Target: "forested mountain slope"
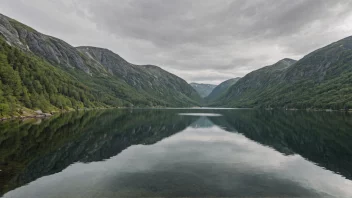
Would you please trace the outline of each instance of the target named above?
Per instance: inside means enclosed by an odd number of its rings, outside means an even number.
[[[269,87],[276,82],[280,81],[280,77],[286,69],[297,61],[290,59],[283,59],[272,65],[266,66],[250,73],[246,75],[240,79],[233,85],[221,96],[217,102],[224,104],[229,104],[237,106],[238,105],[242,107],[251,107],[257,104],[256,103],[252,103],[251,99],[258,99],[257,95],[265,91],[267,87]]]
[[[136,89],[140,92],[142,91],[146,94],[151,94],[154,96],[167,101],[176,101],[183,103],[196,104],[194,100],[199,101],[199,96],[186,81],[154,65],[136,65],[129,63],[118,55],[107,49],[84,46],[86,47],[77,47],[78,51],[87,56],[91,62],[95,62],[103,66],[106,71],[117,77]]]
[[[297,62],[291,61],[285,66],[279,66],[282,64],[277,64],[254,71],[244,77],[235,84],[229,90],[218,102],[218,104],[236,107],[264,107],[295,108],[304,109],[308,108],[331,109],[343,109],[352,108],[352,37],[348,37],[315,51],[307,55]]]
[[[181,107],[198,105],[200,97],[186,81],[156,66],[139,66],[131,64],[109,50],[95,48],[96,54],[91,51],[87,54],[80,48],[76,48],[59,39],[42,34],[31,28],[12,19],[0,14],[0,112],[2,116],[23,114],[23,110],[34,109],[40,109],[47,112],[53,110],[78,108],[132,106],[168,106]],[[99,53],[104,54],[98,58]]]

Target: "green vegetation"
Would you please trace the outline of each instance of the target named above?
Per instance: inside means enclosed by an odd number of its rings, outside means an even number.
[[[247,90],[236,99],[228,101],[228,106],[238,107],[277,108],[281,108],[314,109],[334,109],[332,110],[348,109],[352,109],[352,72],[348,72],[337,78],[332,79],[319,83],[312,81],[305,80],[294,84],[285,83],[275,84],[271,84],[263,89],[261,90],[253,89]]]
[[[156,66],[147,65],[141,66],[129,63],[118,55],[107,49],[88,47],[74,47],[59,39],[45,35],[15,20],[0,14],[0,23],[3,28],[0,31],[0,118],[23,115],[32,115],[36,109],[46,112],[87,108],[108,107],[176,107],[198,106],[200,100],[199,96],[186,81]]]
[[[35,109],[40,109],[47,112],[54,110],[74,108],[91,107],[103,105],[95,100],[95,96],[91,94],[90,89],[86,86],[76,81],[69,75],[63,72],[44,61],[31,55],[26,54],[15,48],[10,46],[2,39],[0,39],[0,116],[23,114],[24,108]]]
[[[186,105],[187,101],[183,103],[179,100],[175,100],[170,93],[170,97],[166,96],[164,101],[149,95],[138,92],[137,90],[113,76],[99,75],[92,77],[80,70],[74,70],[67,68],[56,67],[42,59],[28,53],[23,52],[17,48],[9,45],[5,42],[3,38],[0,38],[0,117],[18,115],[22,115],[33,109],[39,109],[45,112],[75,109],[101,107],[138,106],[142,107],[149,106],[182,106]],[[170,101],[174,101],[173,105]]]
[[[348,37],[311,53],[292,65],[286,67],[279,63],[252,72],[241,79],[226,92],[214,105],[219,105],[235,107],[283,108],[312,109],[320,109],[347,110],[352,108],[352,37]]]

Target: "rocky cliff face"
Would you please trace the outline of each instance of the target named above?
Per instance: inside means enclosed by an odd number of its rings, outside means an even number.
[[[210,84],[194,83],[190,83],[191,86],[197,91],[199,95],[203,98],[207,97],[213,90],[216,86],[217,85]]]
[[[29,51],[42,58],[54,65],[58,65],[66,67],[75,68],[79,68],[87,73],[91,73],[92,65],[88,64],[81,55],[75,48],[63,41],[59,39],[49,36],[42,34],[31,28],[5,16],[0,14],[0,32],[3,36],[12,46],[16,46],[25,51]]]

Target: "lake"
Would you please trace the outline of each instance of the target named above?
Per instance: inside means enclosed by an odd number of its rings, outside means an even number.
[[[99,197],[284,197],[352,197],[352,115],[340,112],[314,112],[296,111],[227,109],[121,109],[119,110],[103,110],[67,113],[42,120],[9,121],[0,123],[0,196],[11,198],[66,197],[80,197],[84,198]]]

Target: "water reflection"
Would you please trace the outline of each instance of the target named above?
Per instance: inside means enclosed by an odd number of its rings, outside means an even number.
[[[351,114],[346,114],[338,112],[308,112],[300,111],[294,112],[288,111],[248,111],[240,110],[238,111],[225,111],[223,119],[210,118],[213,123],[223,127],[228,131],[236,131],[243,134],[248,138],[260,143],[274,148],[278,151],[287,155],[296,153],[325,168],[340,174],[352,180],[352,118]]]
[[[33,182],[8,193],[4,197],[123,197],[150,196],[216,196],[287,197],[352,197],[352,182],[346,178],[351,178],[351,137],[352,122],[349,115],[324,113],[254,111],[250,110],[182,110],[103,111],[73,114],[44,121],[38,125],[27,123],[7,123],[18,128],[1,127],[9,131],[3,133],[5,138],[1,143],[1,168],[6,175],[2,181],[3,192]],[[205,116],[219,113],[223,116]],[[9,172],[4,167],[11,167]]]
[[[43,120],[39,126],[35,120],[25,122],[17,121],[1,123],[0,166],[0,186],[3,193],[32,181],[43,176],[53,174],[61,171],[74,162],[85,162],[100,161],[116,155],[129,146],[135,144],[152,144],[160,140],[184,129],[198,118],[185,119],[170,111],[133,111],[127,110],[115,111],[94,111],[64,114],[58,117],[48,120]]]

